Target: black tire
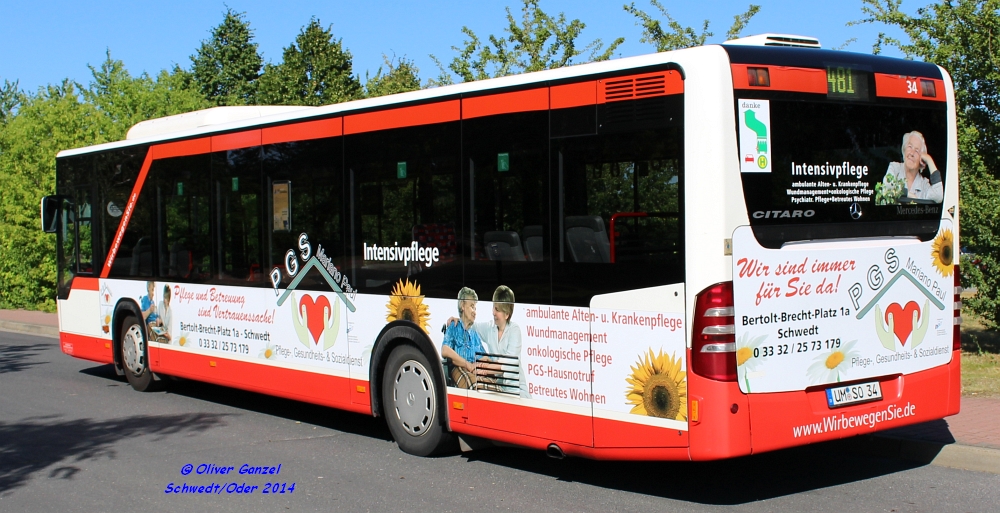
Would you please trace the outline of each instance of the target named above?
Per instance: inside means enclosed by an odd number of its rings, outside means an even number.
[[[413,345],[402,345],[395,348],[389,355],[382,378],[382,402],[388,426],[400,449],[409,454],[420,456],[427,456],[453,451],[456,445],[456,438],[444,428],[444,420],[440,408],[443,391],[436,382],[431,365],[424,354]]]
[[[134,390],[142,392],[157,390],[160,381],[154,378],[153,374],[149,368],[148,347],[145,327],[133,316],[127,316],[123,322],[121,332],[121,357],[122,369],[128,381]]]

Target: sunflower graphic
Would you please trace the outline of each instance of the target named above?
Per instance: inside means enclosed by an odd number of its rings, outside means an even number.
[[[626,380],[631,386],[626,392],[628,403],[634,405],[630,413],[683,421],[687,421],[687,393],[686,372],[681,370],[682,359],[663,353],[661,349],[658,355],[649,349],[648,354],[642,355],[635,365],[631,367],[632,373]]]
[[[954,253],[954,239],[950,229],[946,229],[941,231],[932,243],[931,255],[933,259],[933,264],[944,278],[951,275],[953,271]]]
[[[399,280],[391,292],[390,302],[386,305],[388,309],[387,322],[402,320],[413,322],[422,328],[425,332],[429,333],[429,310],[428,305],[424,304],[419,284],[405,280]]]
[[[853,349],[858,340],[854,340],[844,345],[843,347],[834,349],[830,353],[817,356],[807,370],[809,376],[812,383],[817,384],[821,384],[837,382],[841,382],[841,373],[845,371],[850,367],[850,363],[853,358],[860,356],[859,352]]]

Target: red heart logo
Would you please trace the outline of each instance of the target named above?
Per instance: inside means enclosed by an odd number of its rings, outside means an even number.
[[[890,314],[893,318],[893,331],[899,340],[901,344],[905,346],[906,341],[913,329],[914,317],[912,312],[917,312],[917,319],[921,315],[920,308],[916,302],[910,301],[903,308],[897,303],[890,304],[885,311],[885,321],[888,325]]]
[[[330,316],[332,316],[332,309],[328,299],[324,296],[319,296],[315,301],[307,294],[302,296],[299,303],[299,311],[304,306],[306,310],[307,320],[307,327],[316,345],[325,328],[324,315],[324,308],[328,310]]]

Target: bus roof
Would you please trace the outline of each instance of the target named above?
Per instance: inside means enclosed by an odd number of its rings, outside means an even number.
[[[650,67],[675,62],[684,54],[683,60],[697,58],[696,53],[713,53],[722,58],[721,49],[730,54],[762,56],[774,54],[768,61],[781,60],[808,61],[814,64],[838,55],[842,61],[847,52],[808,48],[745,46],[734,41],[723,45],[709,45],[653,54],[568,66],[560,68],[463,83],[317,107],[261,106],[215,108],[145,121],[134,126],[140,136],[119,141],[60,151],[58,158],[129,147],[191,138],[301,121],[314,120],[409,103],[417,103],[499,89],[517,88],[539,83],[568,80],[591,75],[600,75],[626,70]],[[884,57],[850,53],[850,60],[863,59],[867,62],[875,60],[886,62],[899,60]],[[161,125],[157,128],[146,130],[139,127]],[[930,64],[901,61],[913,64],[936,67]],[[179,128],[176,132],[167,128],[172,126]]]

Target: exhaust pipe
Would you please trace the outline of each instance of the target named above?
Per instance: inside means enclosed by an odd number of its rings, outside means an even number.
[[[565,454],[557,444],[551,443],[546,450],[546,455],[551,458],[560,460],[565,458]]]

